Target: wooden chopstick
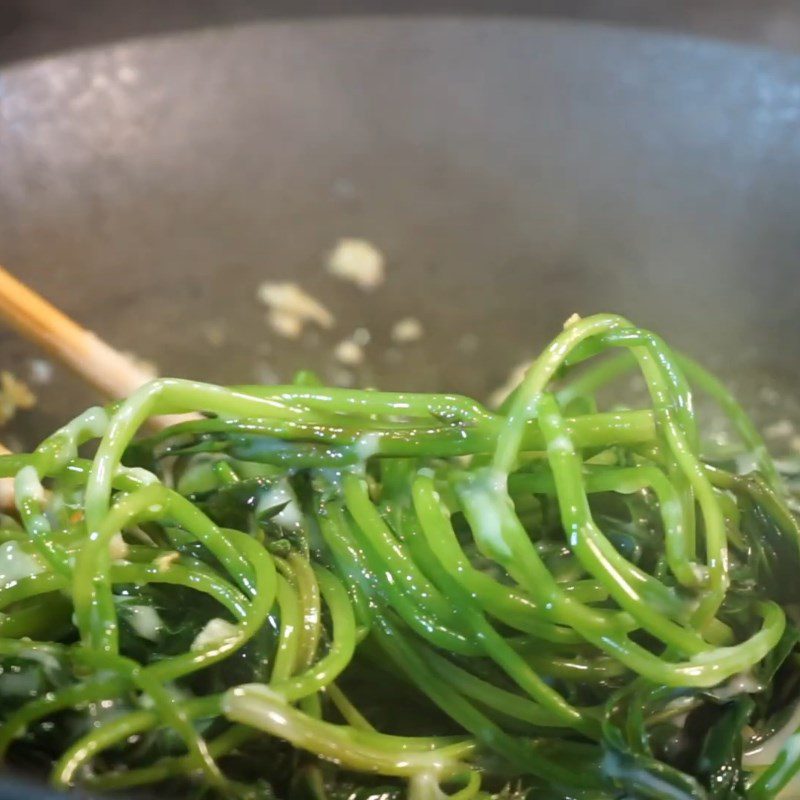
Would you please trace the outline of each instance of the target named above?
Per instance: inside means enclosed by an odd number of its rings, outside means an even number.
[[[154,377],[151,373],[80,325],[0,266],[0,316],[22,335],[37,344],[66,365],[104,396],[111,399],[124,398]],[[0,478],[0,511],[14,508],[14,479],[9,477]],[[151,416],[147,423],[153,427],[162,428],[181,421],[199,418],[197,414]],[[11,452],[0,442],[0,456]]]
[[[21,334],[36,343],[65,364],[106,397],[116,399],[127,396],[153,376],[91,332],[81,326],[0,266],[0,315]]]
[[[14,482],[14,478],[10,477],[4,477],[0,479],[0,510],[8,510],[14,508],[14,499],[15,495]],[[0,455],[8,455],[12,452],[0,442]]]
[[[37,293],[0,266],[0,316],[22,335],[40,346],[67,366],[108,399],[119,399],[125,397],[155,377],[126,355],[116,350],[93,333],[81,326]],[[196,415],[166,415],[149,419],[149,424],[162,428],[188,418],[196,418]]]

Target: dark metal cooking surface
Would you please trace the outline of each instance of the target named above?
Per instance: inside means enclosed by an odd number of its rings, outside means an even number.
[[[80,0],[80,13],[75,13],[75,6],[62,0],[4,0],[0,5],[0,62],[28,58],[140,36],[162,35],[184,30],[250,23],[259,20],[343,16],[362,16],[370,14],[410,16],[433,14],[494,16],[505,15],[535,16],[633,26],[755,43],[797,52],[800,48],[800,9],[794,0],[654,0],[644,3],[633,0],[491,0],[386,0],[274,0],[168,0],[136,0]]]
[[[6,69],[0,85],[0,240],[4,264],[114,342],[156,360],[164,372],[225,381],[252,380],[257,347],[272,341],[266,361],[285,378],[298,363],[329,364],[330,347],[296,347],[271,337],[253,293],[260,280],[291,277],[331,303],[342,335],[363,324],[375,334],[371,377],[386,385],[456,389],[481,394],[574,311],[617,310],[657,329],[686,348],[727,361],[755,345],[776,364],[791,365],[800,290],[795,271],[800,245],[800,136],[800,62],[792,58],[695,41],[564,24],[493,20],[360,20],[273,23],[126,43]],[[323,276],[322,254],[340,235],[366,236],[385,251],[389,260],[389,282],[371,298]],[[379,358],[391,321],[410,312],[427,327],[424,351],[409,351],[403,364]],[[89,399],[76,389],[44,397],[44,424],[53,423]],[[202,338],[203,321],[228,320],[228,342],[215,351]],[[481,336],[475,355],[464,357],[456,342],[466,332]],[[5,353],[19,348],[6,336]]]

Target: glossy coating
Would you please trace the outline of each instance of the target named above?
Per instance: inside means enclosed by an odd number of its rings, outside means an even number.
[[[800,329],[800,181],[800,59],[713,43],[598,27],[518,20],[376,19],[271,22],[134,40],[9,67],[0,74],[0,262],[116,345],[156,361],[164,373],[241,384],[308,365],[335,381],[330,354],[335,343],[361,325],[373,335],[359,380],[393,388],[448,390],[483,396],[518,362],[550,338],[572,312],[617,311],[651,328],[733,377],[747,393],[768,381],[793,387]],[[261,280],[295,280],[328,304],[337,317],[336,330],[294,343],[272,335],[254,293]],[[364,236],[385,251],[389,280],[371,296],[324,274],[324,255],[340,236]],[[20,419],[17,430],[27,444],[92,401],[91,394],[58,372],[37,413]],[[389,334],[394,321],[411,314],[422,321],[426,336],[414,346],[392,347]],[[25,373],[31,351],[3,332],[0,365]],[[209,322],[225,331],[223,344],[210,344]]]

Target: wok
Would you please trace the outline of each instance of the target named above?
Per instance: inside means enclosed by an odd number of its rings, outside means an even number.
[[[368,361],[357,379],[391,388],[437,388],[483,395],[575,313],[617,310],[723,371],[750,398],[766,385],[794,391],[800,335],[800,181],[800,59],[701,40],[595,26],[529,20],[365,17],[335,21],[275,21],[127,41],[7,67],[0,81],[0,261],[61,307],[117,345],[157,362],[162,373],[242,383],[308,366],[331,378],[331,346],[358,326],[371,332]],[[292,280],[326,301],[337,318],[337,330],[290,343],[269,332],[254,290],[264,280]],[[332,279],[322,268],[325,252],[342,235],[367,237],[387,255],[388,281],[371,295]],[[55,382],[41,389],[39,411],[19,417],[15,434],[27,444],[94,399],[76,380],[57,371]],[[412,314],[424,323],[425,337],[413,347],[392,349],[388,333],[394,320]],[[29,348],[4,332],[2,365],[25,375]],[[224,326],[224,342],[209,343],[208,322]]]

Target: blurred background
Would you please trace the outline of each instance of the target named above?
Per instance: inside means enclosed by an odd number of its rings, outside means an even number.
[[[287,381],[299,366],[315,369],[330,383],[460,391],[484,398],[576,312],[618,311],[657,331],[727,375],[745,397],[795,397],[800,336],[800,136],[800,4],[789,0],[704,0],[642,3],[631,0],[496,0],[353,0],[349,2],[222,0],[0,0],[0,263],[115,346],[153,363],[163,373],[230,383]],[[48,373],[35,349],[1,328],[0,365],[32,385],[39,405],[18,417],[14,445],[29,444],[97,397],[57,365]],[[270,328],[258,289],[265,281],[293,281],[329,307],[336,323],[289,339]],[[332,278],[324,264],[341,237],[365,238],[386,258],[386,283],[371,294]],[[393,326],[412,315],[425,331],[416,341],[397,344]],[[343,363],[337,347],[356,336],[365,344],[363,362]]]
[[[462,13],[466,14],[529,15],[637,26],[756,43],[787,50],[800,50],[800,5],[794,0],[586,0],[386,0],[195,0],[83,0],[77,3],[60,0],[4,0],[0,5],[0,59],[8,61],[115,39],[213,25],[251,21],[262,18],[369,14]]]

